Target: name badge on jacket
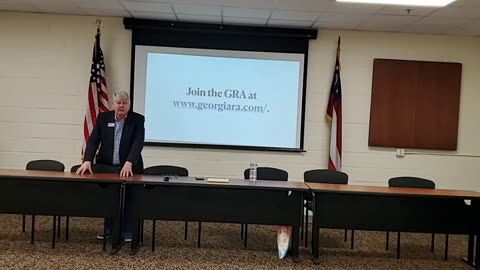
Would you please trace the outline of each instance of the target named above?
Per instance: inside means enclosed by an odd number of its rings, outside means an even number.
[[[108,123],[108,127],[115,127],[115,123]]]

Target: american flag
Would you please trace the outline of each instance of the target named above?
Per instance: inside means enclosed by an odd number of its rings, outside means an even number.
[[[84,121],[84,139],[82,153],[83,154],[90,135],[96,123],[98,113],[109,111],[109,106],[105,74],[105,66],[103,53],[100,46],[100,29],[97,27],[97,33],[95,37],[95,41],[93,51],[91,70],[88,92],[88,101],[86,113]]]
[[[330,91],[329,100],[327,108],[326,117],[331,123],[330,149],[329,154],[329,162],[328,166],[329,170],[337,171],[341,171],[342,140],[342,115],[341,92],[340,69],[340,36],[338,41],[336,61],[333,78]]]

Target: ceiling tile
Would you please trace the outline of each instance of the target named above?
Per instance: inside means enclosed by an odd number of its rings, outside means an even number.
[[[418,16],[409,16],[389,15],[373,15],[360,25],[360,26],[367,25],[375,25],[396,26],[400,26],[412,23],[416,21],[422,17]]]
[[[200,5],[223,6],[234,7],[255,8],[259,8],[259,9],[263,8],[270,9],[275,8],[275,0],[170,0],[171,3],[178,4],[189,4]],[[159,0],[154,0],[157,1]]]
[[[454,35],[473,36],[480,36],[480,30],[478,29],[469,29],[461,28],[457,28],[455,29],[451,29],[447,30],[444,32],[445,34]]]
[[[147,12],[131,11],[132,16],[136,18],[147,19],[165,20],[169,20],[176,21],[177,19],[173,13],[165,13]]]
[[[276,0],[223,0],[221,6],[238,7],[251,8],[262,9],[271,9],[275,8],[275,4]]]
[[[71,0],[75,5],[83,9],[95,9],[99,10],[99,9],[120,10],[124,10],[124,7],[120,4],[118,0]]]
[[[446,33],[453,30],[468,24],[469,20],[465,19],[442,18],[440,17],[426,17],[409,25],[401,30],[405,32],[428,33]]]
[[[288,10],[311,11],[325,11],[328,9],[332,2],[331,0],[298,0],[294,1],[290,0],[277,0],[276,3],[276,8],[280,10]]]
[[[1,0],[0,3],[0,10],[5,11],[37,11],[36,7],[30,2],[32,1],[24,0]]]
[[[219,16],[213,16],[199,15],[181,14],[177,13],[177,15],[180,21],[202,22],[213,23],[221,23],[221,17]]]
[[[124,0],[126,1],[141,2],[149,2],[164,3],[169,3],[173,1],[167,0]],[[117,0],[120,1],[124,1],[122,0]]]
[[[431,16],[438,17],[436,16],[442,17],[459,18],[480,19],[480,7],[476,8],[477,7],[444,7],[433,13]]]
[[[37,8],[38,12],[45,13],[59,14],[72,15],[87,15],[87,12],[82,9],[78,8],[57,7],[54,6],[40,7],[39,7],[37,5]]]
[[[472,21],[468,21],[468,23],[463,24],[459,26],[460,28],[465,29],[475,30],[480,31],[480,20],[470,20]]]
[[[327,12],[344,13],[366,14],[375,14],[382,10],[384,7],[384,5],[372,4],[361,4],[351,3],[337,2],[333,2],[330,6]]]
[[[252,25],[265,25],[267,20],[268,19],[254,18],[247,18],[229,17],[223,17],[223,22],[227,24],[233,24]]]
[[[121,1],[125,8],[130,11],[151,12],[172,13],[171,5],[168,3],[163,3],[145,2],[125,1]]]
[[[448,5],[449,7],[453,6],[470,7],[480,7],[480,1],[476,0],[457,0]]]
[[[271,26],[280,26],[284,27],[288,26],[293,27],[300,27],[307,28],[311,26],[312,25],[312,21],[303,21],[285,20],[280,20],[272,19],[268,21],[268,25]]]
[[[358,23],[350,22],[337,22],[321,21],[317,21],[314,25],[315,28],[334,29],[356,29],[358,25]]]
[[[341,25],[345,23],[348,24],[358,24],[362,22],[367,21],[370,17],[370,15],[362,14],[340,13],[320,13],[317,22],[322,22],[323,24],[328,23],[333,24],[337,24]]]
[[[408,33],[423,34],[443,34],[447,29],[431,27],[408,27],[401,29],[400,32]]]
[[[180,14],[193,15],[212,16],[216,16],[220,17],[221,15],[221,7],[217,6],[207,6],[191,5],[187,5],[175,4],[173,8],[174,8],[175,13]]]
[[[43,0],[41,1],[31,1],[33,5],[37,7],[48,8],[54,8],[59,9],[63,8],[68,9],[75,9],[79,8],[72,2],[67,0]]]
[[[308,21],[314,22],[313,21],[318,17],[320,13],[318,12],[297,11],[276,10],[273,10],[271,17],[271,19],[286,20]]]
[[[401,32],[415,33],[436,34],[442,34],[452,28],[439,26],[425,25],[415,25],[413,26],[408,26],[401,29]]]
[[[402,6],[398,6],[390,5],[385,7],[385,8],[378,12],[378,14],[387,15],[400,15],[423,16],[427,15],[439,9],[438,8],[422,7]]]
[[[468,22],[470,20],[466,19],[451,18],[435,17],[425,17],[415,22],[413,25],[417,25],[417,26],[421,25],[428,26],[442,26],[457,27]]]
[[[43,13],[57,14],[72,15],[88,15],[88,13],[82,9],[77,8],[73,9],[67,8],[47,7],[45,8],[38,8],[38,12]]]
[[[223,10],[223,16],[226,17],[248,18],[258,18],[265,19],[269,17],[271,11],[268,9],[260,9],[244,8],[224,7]]]
[[[408,16],[386,15],[373,15],[367,20],[361,23],[356,28],[360,30],[379,31],[399,31],[408,25],[420,18],[420,16]]]
[[[122,17],[130,17],[130,15],[128,11],[124,10],[119,10],[99,9],[82,9],[89,15],[105,16]]]
[[[373,31],[378,31],[393,32],[397,32],[401,30],[403,26],[399,25],[393,25],[373,24],[362,24],[358,26],[357,26],[356,30]]]

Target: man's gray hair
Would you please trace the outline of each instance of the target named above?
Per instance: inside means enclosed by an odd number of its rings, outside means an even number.
[[[129,95],[127,92],[123,91],[118,91],[113,94],[113,101],[124,100],[130,100]]]

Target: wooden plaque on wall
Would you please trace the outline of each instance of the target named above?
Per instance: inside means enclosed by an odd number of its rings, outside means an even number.
[[[370,118],[369,139],[369,146],[450,150],[456,150],[457,144],[462,65],[458,63],[431,62],[384,59],[374,59]]]

